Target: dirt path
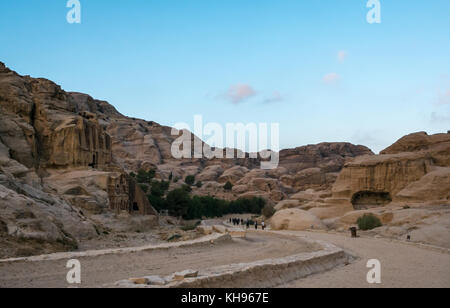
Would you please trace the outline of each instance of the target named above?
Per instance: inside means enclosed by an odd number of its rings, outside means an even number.
[[[215,244],[208,244],[192,247],[173,248],[162,250],[132,253],[78,258],[82,266],[82,287],[97,287],[127,278],[151,275],[167,275],[177,271],[188,269],[199,269],[228,264],[248,262],[270,258],[275,258],[317,250],[321,247],[305,243],[294,236],[269,234],[249,233],[246,239],[235,239]],[[67,260],[54,261],[22,262],[0,264],[0,287],[67,287],[66,279],[67,269],[65,268]]]
[[[400,243],[384,239],[364,238],[352,239],[343,235],[307,232],[283,232],[283,233],[303,236],[307,238],[326,241],[344,249],[360,257],[357,261],[345,267],[340,267],[324,273],[308,277],[282,286],[282,287],[301,288],[316,287],[320,288],[327,287],[339,288],[344,287],[392,287],[397,288],[414,287],[439,287],[450,288],[450,254],[433,250]],[[381,273],[382,285],[371,285],[367,283],[366,276],[369,270],[366,266],[368,259],[378,259],[382,265]]]

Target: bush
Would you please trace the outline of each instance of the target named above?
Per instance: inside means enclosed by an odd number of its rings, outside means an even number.
[[[162,181],[160,185],[161,185],[161,189],[165,192],[167,192],[170,187],[170,182],[168,181]]]
[[[231,191],[233,187],[232,183],[230,181],[226,181],[228,182],[224,185],[224,189],[227,191]]]
[[[153,208],[159,212],[162,210],[168,209],[167,208],[167,207],[165,199],[161,198],[162,197],[152,195],[148,195],[147,197],[150,203],[153,207]]]
[[[204,184],[200,181],[196,183],[196,187],[199,188],[201,188],[203,185]]]
[[[270,218],[274,215],[276,211],[274,207],[271,205],[267,205],[263,208],[262,213],[266,218]]]
[[[195,181],[195,176],[191,175],[190,175],[185,178],[185,182],[186,184],[191,186],[194,185]]]
[[[227,214],[241,214],[245,213],[260,214],[265,205],[265,200],[260,198],[246,199],[242,199],[230,202],[225,200],[219,199],[209,196],[195,196],[191,198],[189,191],[183,188],[179,188],[168,193],[165,201],[160,198],[159,199],[153,196],[149,196],[149,199],[153,206],[159,210],[163,209],[167,209],[172,216],[180,216],[187,220],[208,218],[221,217]]]
[[[154,197],[155,196],[161,197],[165,195],[170,186],[170,183],[166,181],[156,181],[156,180],[152,182],[151,187],[151,193]]]
[[[184,184],[183,184],[181,188],[182,189],[189,193],[193,191],[192,190],[191,186]]]
[[[136,177],[136,181],[139,183],[150,184],[155,176],[156,175],[156,171],[152,169],[153,170],[148,171],[148,172],[142,169],[140,169]]]
[[[148,186],[144,184],[139,184],[140,187],[143,192],[146,193],[148,192]]]
[[[379,218],[372,214],[365,214],[365,215],[359,218],[358,218],[357,222],[359,229],[364,231],[367,230],[371,230],[382,226],[382,224]]]

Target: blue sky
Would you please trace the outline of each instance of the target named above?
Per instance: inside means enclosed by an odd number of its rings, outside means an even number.
[[[51,79],[67,90],[87,93],[98,99],[107,100],[125,115],[151,120],[167,125],[183,122],[193,123],[194,115],[202,114],[205,122],[269,122],[280,122],[280,144],[285,148],[326,141],[347,141],[368,146],[375,151],[383,149],[405,134],[418,131],[445,132],[450,128],[450,0],[381,0],[382,24],[366,23],[366,0],[306,0],[132,0],[126,1],[80,0],[82,24],[67,24],[66,0],[1,0],[0,5],[0,61],[22,74]]]

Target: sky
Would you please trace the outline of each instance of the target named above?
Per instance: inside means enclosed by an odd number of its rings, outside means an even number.
[[[82,92],[111,103],[123,114],[171,126],[183,122],[193,125],[195,115],[202,115],[204,123],[280,123],[280,148],[290,148],[308,144],[343,141],[366,145],[377,153],[406,134],[421,131],[432,133],[447,132],[450,128],[450,0],[381,0],[381,23],[369,24],[365,18],[369,10],[366,0],[133,0],[124,1],[81,0],[81,24],[67,22],[67,0],[1,0],[0,5],[0,60],[20,74],[51,79],[67,91]]]

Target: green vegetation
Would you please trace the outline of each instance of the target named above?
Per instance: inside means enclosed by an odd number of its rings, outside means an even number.
[[[228,182],[224,185],[224,189],[227,191],[231,191],[233,187],[232,183],[230,181],[226,181]]]
[[[196,183],[196,187],[199,188],[201,188],[203,185],[204,184],[200,181]]]
[[[155,176],[156,172],[156,171],[152,169],[149,171],[148,172],[142,169],[141,168],[138,172],[138,173],[136,176],[136,181],[139,183],[147,184],[151,184],[152,181]]]
[[[192,188],[195,182],[195,176],[190,176],[186,177],[185,182],[180,188],[170,190],[170,182],[154,180],[155,172],[139,170],[136,180],[147,194],[148,199],[152,205],[157,211],[168,210],[170,215],[183,218],[187,220],[220,217],[229,214],[244,214],[248,213],[261,215],[263,208],[266,214],[272,213],[273,208],[267,207],[265,200],[261,198],[245,199],[241,199],[233,201],[228,201],[208,196],[191,196]],[[229,181],[225,186],[232,190],[232,185]],[[200,188],[203,184],[199,181],[195,185]]]
[[[261,215],[260,214],[266,203],[264,199],[260,198],[246,199],[241,199],[234,201],[228,201],[208,196],[195,196],[191,197],[190,192],[184,187],[168,192],[166,198],[149,195],[148,198],[154,208],[159,211],[162,210],[169,210],[170,215],[178,217],[182,217],[187,220],[220,217],[229,214],[241,214],[249,213]]]
[[[149,188],[147,185],[143,184],[139,184],[140,187],[144,193],[147,193]]]
[[[382,224],[379,218],[372,214],[365,214],[365,215],[359,218],[358,218],[357,222],[359,229],[364,231],[367,230],[371,230],[382,226]]]
[[[185,179],[185,183],[190,186],[194,185],[195,181],[195,176],[191,175],[187,176]]]

